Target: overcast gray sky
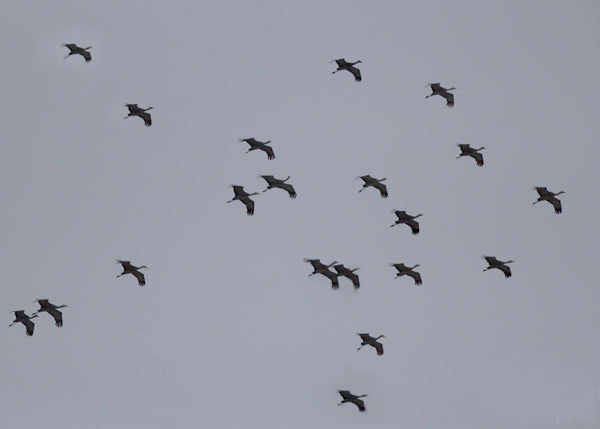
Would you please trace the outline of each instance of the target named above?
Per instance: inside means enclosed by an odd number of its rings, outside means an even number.
[[[595,271],[598,248],[598,123],[600,6],[596,1],[324,1],[7,1],[0,2],[0,46],[2,50],[0,192],[1,303],[9,325],[12,310],[34,311],[36,297],[67,305],[61,330],[46,313],[36,320],[35,336],[26,338],[22,324],[0,331],[3,344],[0,397],[2,426],[26,428],[140,429],[178,427],[489,429],[566,427],[597,428],[600,421],[599,287]],[[265,189],[259,174],[289,176],[299,195],[295,201],[278,189],[256,196],[256,215],[249,217],[241,203],[224,204],[233,196],[229,184],[243,184],[249,192]],[[313,276],[303,257],[360,267],[362,288],[356,293],[346,278],[335,292],[323,276]],[[116,258],[148,265],[146,287],[140,289],[132,276],[117,278]],[[566,192],[560,217],[547,204],[531,205],[537,197],[532,185]],[[403,226],[391,229],[393,208],[423,215],[418,237]],[[419,263],[424,285],[417,289],[410,278],[395,279],[391,262]],[[482,253],[515,260],[510,280],[495,270],[483,273]],[[388,178],[389,199],[383,200],[373,188],[361,194],[357,174]],[[238,138],[272,139],[277,159],[269,162],[263,152],[248,153]],[[332,75],[331,59],[363,60],[361,84],[345,72]],[[369,348],[357,352],[358,332],[387,335],[382,358]],[[426,98],[428,81],[457,87],[453,110],[440,97]],[[139,118],[126,119],[125,102],[154,107],[152,128],[145,128]],[[484,147],[485,166],[478,169],[472,159],[456,159],[458,142]],[[368,395],[364,415],[351,404],[338,408],[337,388]],[[67,58],[63,42],[93,47],[91,64],[76,56]]]

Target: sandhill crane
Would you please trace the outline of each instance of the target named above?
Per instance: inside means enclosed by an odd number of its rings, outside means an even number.
[[[415,283],[417,286],[422,284],[422,279],[420,273],[414,271],[415,268],[420,266],[418,264],[413,266],[414,267],[409,267],[402,263],[393,264],[393,263],[389,265],[396,268],[398,272],[395,278],[405,275],[407,275],[413,278]]]
[[[506,278],[512,277],[511,269],[507,264],[515,262],[512,260],[506,261],[506,262],[498,260],[495,256],[485,256],[485,255],[481,257],[483,257],[487,262],[489,266],[483,270],[484,272],[494,268],[498,269],[503,272]]]
[[[386,185],[380,182],[387,180],[387,178],[378,179],[374,178],[369,175],[365,175],[363,176],[357,176],[356,179],[362,179],[364,183],[362,188],[358,191],[359,193],[368,187],[371,186],[379,190],[382,198],[388,198],[388,193]]]
[[[137,278],[139,286],[141,287],[145,285],[145,277],[143,273],[138,270],[140,270],[148,267],[144,265],[137,267],[132,265],[129,261],[117,260],[117,263],[122,265],[124,271],[116,277],[118,278],[122,276],[127,274],[131,274]]]
[[[277,179],[271,175],[260,175],[259,178],[263,178],[267,182],[268,186],[263,192],[270,190],[268,189],[278,188],[282,189],[288,192],[290,198],[295,199],[297,195],[294,188],[291,184],[285,183],[286,181],[290,179],[290,175],[286,179],[280,180],[282,179]]]
[[[316,274],[321,274],[328,278],[332,283],[332,289],[337,290],[339,287],[338,276],[339,275],[329,270],[330,267],[337,263],[337,260],[328,265],[324,265],[319,259],[312,259],[304,258],[304,262],[310,263],[313,267],[314,271],[309,276]]]
[[[431,86],[432,93],[425,98],[428,98],[434,95],[439,95],[445,98],[447,102],[448,107],[454,107],[454,95],[449,92],[449,91],[457,89],[454,87],[446,89],[439,84],[441,83],[431,83],[427,85]]]
[[[337,405],[341,405],[348,402],[354,403],[358,408],[360,412],[364,412],[366,410],[365,405],[363,400],[358,398],[369,396],[365,394],[361,395],[355,395],[351,393],[347,390],[338,390],[338,393],[342,396],[343,400]]]
[[[408,225],[411,229],[413,234],[416,235],[420,232],[419,223],[415,219],[423,215],[420,213],[414,216],[408,214],[404,211],[395,210],[391,213],[395,213],[398,219],[390,226],[393,227],[399,224],[404,224]]]
[[[34,332],[34,328],[35,324],[29,319],[31,319],[39,316],[36,315],[28,316],[24,310],[12,311],[12,313],[15,313],[15,320],[8,326],[10,327],[17,323],[22,323],[26,328],[26,332],[27,336],[32,336]]]
[[[247,209],[247,215],[254,215],[254,201],[249,198],[250,196],[259,194],[256,192],[252,193],[248,193],[244,191],[243,186],[235,185],[231,185],[234,191],[234,198],[226,202],[229,203],[236,200],[240,201],[245,205]]]
[[[369,345],[375,348],[378,355],[384,355],[383,346],[381,343],[377,341],[381,338],[387,338],[383,335],[379,335],[378,337],[373,337],[368,334],[370,333],[356,333],[362,338],[362,342],[360,346],[357,351],[361,349],[364,345]]]
[[[65,59],[72,55],[74,55],[78,54],[83,56],[85,60],[85,62],[90,62],[92,58],[91,59],[91,54],[87,51],[92,48],[91,46],[84,48],[79,47],[75,44],[63,44],[63,47],[67,47],[70,51],[70,52],[65,58]]]
[[[267,144],[271,143],[271,139],[264,142],[259,141],[253,138],[246,138],[244,139],[239,139],[240,142],[244,142],[249,143],[250,147],[246,152],[247,153],[254,150],[263,150],[267,155],[267,159],[271,160],[275,159],[275,155],[273,149]]]
[[[351,280],[355,289],[356,289],[360,288],[360,283],[358,275],[353,272],[358,270],[358,268],[350,269],[349,269],[342,264],[338,264],[340,265],[335,265],[334,268],[337,272],[338,276],[342,276],[347,278]]]
[[[50,303],[48,299],[39,299],[33,302],[36,302],[40,305],[40,309],[32,314],[36,315],[41,312],[46,312],[54,318],[56,327],[62,327],[63,325],[62,312],[57,309],[61,308],[68,307],[67,305],[63,305],[57,306],[51,303]]]
[[[360,82],[362,80],[360,70],[353,66],[363,62],[359,60],[353,63],[349,63],[344,59],[336,59],[330,62],[337,62],[337,69],[331,73],[334,74],[340,71],[345,70],[349,71],[354,77],[356,82]]]
[[[151,115],[146,112],[154,108],[153,107],[149,107],[145,109],[140,107],[136,104],[126,104],[125,106],[129,109],[129,114],[123,119],[126,119],[133,116],[137,116],[143,119],[145,125],[148,127],[152,126]]]
[[[538,200],[532,203],[534,204],[538,203],[542,201],[546,201],[551,204],[554,208],[556,214],[562,213],[562,206],[561,201],[556,198],[556,196],[566,193],[563,191],[556,193],[551,192],[545,187],[536,187],[534,188],[539,194]]]
[[[478,152],[487,148],[484,147],[476,148],[471,147],[469,144],[457,144],[461,151],[461,154],[455,159],[458,159],[464,156],[470,156],[475,159],[477,166],[483,166],[484,162],[482,154]]]

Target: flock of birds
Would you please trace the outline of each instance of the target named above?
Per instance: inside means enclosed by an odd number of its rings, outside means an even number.
[[[344,277],[350,280],[355,290],[360,289],[360,278],[355,272],[358,268],[351,269],[335,261],[327,265],[323,264],[319,259],[307,259],[303,261],[311,264],[314,270],[309,276],[320,274],[329,279],[333,290],[339,289],[339,278]],[[38,317],[38,313],[45,312],[54,318],[56,327],[62,327],[63,321],[62,312],[58,310],[68,305],[54,305],[47,299],[38,299],[39,309],[30,316],[23,310],[14,311],[15,319],[9,326],[19,323],[24,325],[28,336],[33,336],[35,324],[31,319]],[[249,197],[260,194],[257,192],[247,193],[241,185],[231,185],[235,196],[226,203],[238,200],[244,204],[248,215],[254,215],[255,202]],[[298,196],[293,186],[286,182],[291,178],[278,179],[271,175],[259,175],[267,182],[267,187],[263,192],[276,188],[286,191],[292,200]],[[391,227],[402,224],[407,225],[415,236],[420,233],[420,228],[417,219],[423,214],[411,215],[405,211],[393,210],[397,218]],[[562,203],[557,197],[565,192],[553,193],[545,187],[535,187],[539,197],[533,204],[545,201],[552,205],[557,214],[562,213]],[[270,140],[262,142],[251,137],[239,140],[249,145],[247,152],[260,150],[266,153],[268,160],[275,160],[275,154]],[[364,181],[359,193],[370,187],[377,189],[383,199],[388,197],[388,189],[384,182],[386,178],[377,179],[369,175],[355,177]],[[144,265],[136,267],[129,261],[117,260],[124,270],[117,277],[130,274],[136,278],[140,287],[146,284],[144,275],[140,270],[148,268]],[[420,265],[408,266],[403,263],[389,264],[397,270],[396,278],[403,276],[411,277],[417,286],[422,284],[421,274],[414,270]],[[145,126],[149,127],[153,124],[149,111],[154,107],[142,108],[135,104],[125,104],[129,111],[125,119],[136,116],[142,119]],[[344,59],[331,60],[337,64],[337,68],[332,74],[345,70],[352,74],[356,82],[360,82],[362,78],[360,70],[355,66],[363,61],[348,62]],[[485,163],[481,152],[486,147],[474,148],[467,144],[458,144],[460,154],[457,159],[466,156],[472,157],[481,168]],[[443,97],[448,107],[454,107],[454,95],[450,92],[456,88],[444,88],[438,83],[429,83],[432,92],[426,98],[436,95]],[[379,340],[386,337],[382,335],[374,337],[367,333],[356,333],[363,340],[357,350],[367,345],[373,347],[379,356],[384,354],[383,345]],[[483,256],[489,266],[483,270],[498,269],[508,278],[512,276],[511,268],[507,265],[515,261],[502,261],[493,256]],[[362,413],[367,409],[362,398],[368,395],[355,395],[347,390],[337,390],[343,399],[338,405],[354,403]],[[65,59],[72,55],[80,55],[89,63],[92,59],[90,52],[91,47],[82,48],[74,44],[63,44],[70,51]]]

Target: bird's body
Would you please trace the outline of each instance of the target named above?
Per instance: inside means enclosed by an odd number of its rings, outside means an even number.
[[[26,336],[32,336],[34,332],[35,325],[30,319],[38,317],[37,315],[28,316],[23,309],[22,310],[14,311],[15,315],[15,320],[8,327],[12,326],[17,323],[22,323],[26,328]]]
[[[545,187],[535,187],[534,189],[536,190],[539,196],[537,200],[532,204],[536,204],[542,201],[546,201],[551,204],[554,208],[556,214],[562,213],[562,206],[561,201],[556,198],[556,196],[566,193],[563,191],[556,193],[550,191]]]
[[[351,393],[347,390],[338,390],[338,393],[343,397],[342,401],[337,405],[341,405],[349,402],[355,404],[358,408],[360,412],[366,412],[364,401],[360,398],[368,396],[366,394],[362,395],[355,395]]]
[[[453,87],[447,89],[441,86],[440,83],[432,83],[428,85],[431,87],[432,93],[425,98],[428,98],[435,95],[443,96],[446,100],[448,107],[454,107],[454,95],[448,91],[457,89]]]
[[[235,185],[231,185],[234,191],[234,198],[226,202],[229,203],[236,200],[240,201],[245,205],[247,209],[247,215],[254,215],[254,201],[249,198],[250,196],[259,194],[257,192],[251,193],[247,193],[243,188],[243,186]]]
[[[412,277],[414,281],[417,286],[422,284],[422,279],[420,273],[413,270],[420,265],[417,264],[412,267],[409,267],[402,263],[397,264],[389,264],[396,268],[398,272],[395,278],[406,275]]]
[[[145,277],[143,273],[138,270],[148,268],[144,265],[137,267],[132,265],[129,261],[117,260],[117,263],[121,264],[123,271],[117,278],[127,274],[132,274],[138,281],[139,286],[141,287],[145,285]]]
[[[496,268],[503,272],[506,278],[510,278],[512,275],[511,269],[507,264],[515,262],[511,260],[505,262],[499,260],[493,256],[482,256],[487,262],[489,266],[482,271],[485,271]]]
[[[357,192],[361,192],[368,187],[371,186],[379,190],[382,198],[388,198],[388,193],[386,185],[380,182],[387,180],[387,178],[377,179],[369,175],[365,175],[363,176],[359,176],[355,179],[361,178],[364,183],[362,188]]]
[[[78,54],[83,56],[85,60],[85,62],[90,62],[92,58],[91,59],[91,54],[87,51],[92,48],[91,46],[84,48],[79,47],[75,44],[63,44],[63,47],[67,47],[70,51],[70,52],[65,58],[65,59],[72,55],[74,55]]]
[[[393,213],[395,213],[398,219],[390,226],[393,227],[399,224],[404,224],[408,225],[411,229],[413,234],[416,235],[420,232],[419,223],[415,219],[423,215],[420,213],[413,216],[408,214],[404,211],[394,210]]]
[[[313,273],[309,274],[309,276],[316,274],[321,274],[326,277],[331,281],[332,285],[332,289],[337,290],[339,287],[338,277],[339,275],[329,270],[329,268],[335,264],[337,264],[337,260],[328,265],[324,265],[319,259],[311,259],[305,258],[304,261],[311,264],[313,268]]]
[[[62,327],[63,323],[62,312],[57,309],[61,308],[68,307],[67,305],[63,305],[57,306],[51,303],[50,303],[48,299],[39,299],[35,301],[40,305],[40,309],[36,311],[33,315],[36,315],[41,312],[46,312],[54,318],[56,327]]]
[[[356,82],[360,82],[362,79],[361,74],[359,69],[355,67],[355,65],[363,62],[361,60],[351,63],[348,62],[344,59],[337,59],[332,61],[336,62],[338,69],[331,73],[334,74],[340,71],[345,70],[349,71],[354,77]]]
[[[277,179],[271,175],[260,175],[259,177],[264,179],[267,183],[267,188],[262,192],[265,192],[270,189],[277,188],[282,189],[289,193],[290,198],[295,199],[297,195],[294,188],[291,184],[285,183],[286,181],[290,179],[290,175],[286,179],[280,180],[282,179]]]
[[[147,112],[154,108],[151,106],[147,108],[141,108],[136,104],[126,104],[127,109],[128,108],[129,112],[125,119],[133,116],[137,116],[141,118],[146,126],[149,127],[152,125],[151,115]]]
[[[383,355],[384,351],[383,350],[383,345],[377,341],[381,338],[385,338],[385,336],[381,335],[377,337],[373,337],[368,334],[370,333],[356,333],[361,337],[362,341],[361,346],[356,350],[360,350],[363,346],[368,345],[372,346],[376,349],[377,355]]]
[[[355,289],[361,288],[360,287],[360,283],[358,275],[353,272],[359,269],[357,268],[353,269],[349,269],[342,264],[338,264],[340,265],[335,265],[334,268],[337,272],[338,276],[342,276],[347,278],[351,280]]]
[[[250,148],[245,152],[247,153],[251,151],[258,150],[263,150],[267,155],[267,159],[271,160],[275,159],[275,155],[272,147],[268,145],[272,141],[270,140],[263,142],[257,140],[253,138],[246,138],[244,139],[239,139],[240,142],[245,142],[249,144]]]
[[[461,154],[455,159],[458,159],[464,156],[469,156],[475,159],[477,166],[483,166],[484,162],[482,154],[478,152],[486,148],[485,147],[475,148],[472,147],[468,144],[458,144],[457,146],[461,149]]]

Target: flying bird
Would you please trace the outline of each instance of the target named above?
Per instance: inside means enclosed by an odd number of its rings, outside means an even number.
[[[54,318],[56,327],[62,327],[63,323],[62,312],[57,309],[61,308],[68,307],[67,305],[63,305],[57,306],[51,303],[50,303],[48,299],[39,299],[33,302],[37,302],[40,306],[40,309],[33,313],[34,316],[41,312],[46,312]]]
[[[515,262],[512,260],[506,261],[506,262],[498,260],[495,256],[483,256],[483,257],[487,262],[489,266],[483,270],[484,272],[494,268],[498,269],[503,272],[506,278],[510,278],[512,275],[511,269],[507,264]]]
[[[354,77],[356,82],[360,82],[362,80],[360,70],[354,66],[363,62],[359,60],[353,63],[349,63],[344,59],[337,59],[332,61],[337,63],[337,69],[331,73],[334,74],[340,71],[345,70],[349,71]]]
[[[378,355],[384,355],[383,347],[382,343],[377,341],[381,338],[387,338],[383,335],[379,335],[378,337],[373,337],[368,334],[370,333],[356,333],[361,337],[362,341],[360,346],[357,351],[361,349],[364,345],[369,345],[375,348]]]
[[[338,276],[339,275],[329,270],[330,267],[337,263],[337,260],[328,265],[324,265],[319,259],[311,259],[305,258],[304,262],[310,263],[312,266],[314,271],[309,276],[316,274],[322,274],[330,280],[332,284],[332,289],[337,290],[339,287]]]
[[[338,264],[340,265],[335,265],[334,268],[337,272],[338,276],[342,276],[347,278],[351,280],[355,289],[359,289],[360,287],[360,283],[358,275],[353,272],[359,269],[358,268],[350,269],[349,269],[342,264]]]
[[[458,159],[464,156],[469,156],[475,159],[477,166],[483,166],[484,162],[482,154],[478,152],[487,148],[484,147],[476,148],[471,147],[469,144],[458,144],[457,146],[461,149],[461,154],[455,159]]]
[[[425,98],[428,98],[434,95],[438,95],[444,97],[446,100],[448,107],[454,107],[454,95],[448,91],[457,89],[454,87],[446,89],[439,84],[441,83],[431,83],[427,85],[431,86],[432,93]]]
[[[146,126],[149,127],[152,125],[151,116],[148,112],[150,110],[154,107],[149,107],[145,109],[141,108],[136,104],[126,104],[125,106],[129,109],[129,114],[123,119],[126,119],[133,116],[137,116],[141,118]]]
[[[236,200],[240,201],[245,205],[247,209],[247,215],[254,215],[254,201],[249,198],[250,196],[259,194],[256,192],[250,194],[244,191],[243,186],[235,185],[231,185],[234,191],[234,198],[226,202],[229,203]]]
[[[34,332],[35,325],[30,319],[37,317],[37,315],[27,316],[24,310],[12,311],[12,313],[15,313],[15,320],[8,326],[10,327],[17,323],[22,323],[26,328],[26,336],[32,336]]]
[[[415,268],[420,266],[418,264],[413,266],[414,267],[409,267],[402,263],[393,264],[393,263],[389,265],[396,268],[398,272],[395,278],[405,275],[407,275],[413,278],[415,283],[417,286],[422,284],[422,279],[420,273],[414,271]]]
[[[538,203],[542,201],[546,201],[551,204],[554,208],[556,214],[562,213],[562,206],[561,201],[556,198],[556,196],[566,193],[563,191],[556,193],[551,192],[545,187],[536,187],[534,188],[539,194],[538,200],[532,203],[534,204]]]
[[[140,270],[148,267],[144,265],[137,267],[132,265],[129,261],[117,260],[117,263],[122,265],[123,271],[117,278],[127,274],[131,274],[137,278],[139,286],[141,287],[145,285],[145,277],[143,273],[138,270]]]
[[[75,44],[63,44],[63,47],[67,47],[70,51],[70,52],[65,58],[65,59],[72,55],[74,55],[78,54],[83,56],[85,60],[85,62],[90,62],[92,58],[91,59],[91,54],[87,51],[92,48],[91,46],[84,48],[79,47]]]
[[[351,393],[347,390],[338,390],[338,393],[342,396],[343,400],[337,405],[341,405],[349,402],[355,404],[358,408],[360,412],[364,412],[366,410],[364,402],[361,398],[369,395],[365,395],[367,394],[357,396]]]
[[[253,138],[247,138],[243,139],[239,139],[240,142],[245,142],[249,144],[250,148],[245,152],[247,153],[254,150],[263,150],[267,155],[267,159],[271,160],[275,159],[275,155],[273,149],[268,144],[272,142],[270,140],[263,142],[257,140]]]
[[[406,224],[411,228],[413,235],[417,235],[420,231],[419,224],[415,219],[423,215],[420,213],[414,216],[408,214],[404,211],[395,210],[391,213],[395,213],[398,219],[390,226],[393,227],[399,224]]]
[[[359,193],[368,187],[371,186],[379,190],[382,198],[388,198],[388,193],[386,185],[380,182],[387,180],[387,178],[378,179],[374,178],[369,175],[365,175],[363,176],[359,176],[355,179],[362,179],[364,183],[362,188],[358,191]]]
[[[290,179],[290,175],[285,179],[277,179],[271,175],[260,175],[259,178],[263,178],[268,184],[267,189],[261,192],[267,192],[269,189],[278,188],[282,189],[288,192],[290,198],[295,199],[297,195],[294,188],[291,184],[285,183]]]

